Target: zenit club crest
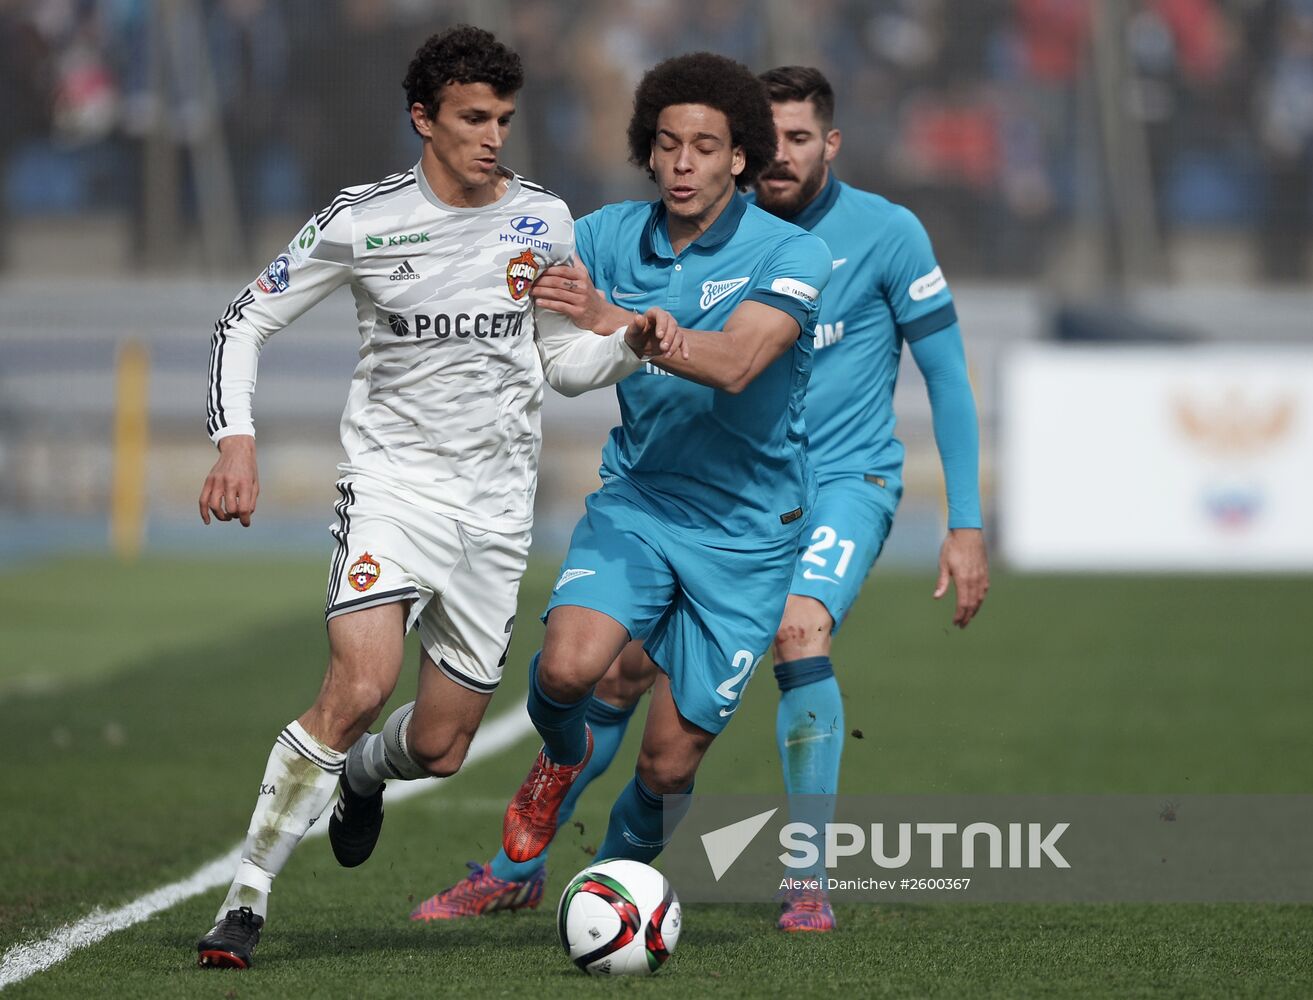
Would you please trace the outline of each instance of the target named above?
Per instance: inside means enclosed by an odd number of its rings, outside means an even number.
[[[506,277],[508,288],[513,299],[517,301],[522,299],[540,272],[540,268],[537,259],[531,251],[526,250],[510,260],[507,266]]]
[[[359,558],[350,568],[348,576],[350,585],[357,591],[362,592],[368,591],[377,581],[381,573],[380,564],[366,551]]]

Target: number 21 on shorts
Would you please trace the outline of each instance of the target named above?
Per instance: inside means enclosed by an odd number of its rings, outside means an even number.
[[[826,552],[836,546],[841,550],[841,554],[832,572],[838,579],[843,577],[856,548],[854,541],[849,539],[838,539],[835,529],[827,525],[822,525],[815,528],[811,536],[811,544],[801,557],[801,561],[828,569],[828,559],[820,553]],[[819,574],[814,574],[808,570],[803,573],[807,579],[822,578]]]

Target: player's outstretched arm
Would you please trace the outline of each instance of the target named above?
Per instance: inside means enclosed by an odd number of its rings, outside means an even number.
[[[740,393],[774,361],[792,347],[800,332],[800,325],[791,315],[764,303],[750,300],[741,303],[730,316],[722,331],[683,330],[683,340],[688,349],[675,356],[664,356],[652,362],[672,373],[730,393]]]
[[[802,327],[790,313],[759,301],[751,300],[740,303],[721,331],[699,331],[676,326],[672,334],[661,336],[659,356],[651,360],[659,367],[702,384],[733,393],[741,392],[758,374],[793,345]],[[556,265],[543,272],[531,291],[537,307],[568,318],[573,325],[605,336],[628,324],[636,315],[610,303],[593,285],[586,267],[577,260],[568,265]]]
[[[812,234],[800,232],[773,247],[759,266],[755,279],[719,331],[685,330],[688,354],[652,362],[666,371],[732,394],[742,392],[771,364],[791,349],[815,320],[819,298],[833,271],[830,252],[824,243]]]
[[[682,349],[683,335],[674,319],[668,312],[654,307],[644,314],[625,313],[626,325],[606,336],[598,336],[579,328],[564,314],[543,308],[536,310],[537,344],[546,380],[557,391],[569,396],[616,383],[638,369],[646,358],[671,354]]]
[[[642,326],[626,335],[632,349],[643,356],[680,354],[687,359],[688,352],[681,329],[664,309],[650,309],[646,314],[639,314],[614,305],[593,284],[586,265],[574,258],[569,264],[553,266],[545,270],[535,284],[531,294],[540,309],[569,319],[574,327],[607,336],[623,327],[630,328],[636,318],[658,316],[652,331],[660,333],[656,340],[649,342]]]
[[[253,436],[241,434],[224,437],[218,442],[219,456],[204,482],[199,499],[199,508],[202,521],[209,525],[211,512],[220,521],[229,521],[236,517],[244,527],[248,527],[255,511],[259,490],[255,440]]]
[[[537,306],[568,318],[574,326],[603,336],[609,335],[628,323],[635,314],[609,302],[601,291],[595,288],[587,267],[575,257],[569,264],[560,264],[547,268],[535,282],[530,293]]]

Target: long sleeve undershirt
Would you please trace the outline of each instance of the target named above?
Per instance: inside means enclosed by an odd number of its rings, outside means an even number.
[[[933,428],[944,476],[948,510],[948,528],[982,528],[979,489],[979,435],[976,408],[969,380],[960,326],[955,322],[933,334],[909,342],[909,349],[926,383],[932,414]]]

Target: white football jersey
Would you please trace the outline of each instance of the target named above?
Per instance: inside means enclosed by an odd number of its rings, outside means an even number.
[[[344,477],[368,477],[392,493],[473,526],[502,531],[522,530],[531,524],[539,447],[543,375],[567,395],[616,382],[642,364],[618,336],[600,337],[577,329],[560,315],[534,307],[528,289],[544,268],[570,259],[574,248],[572,215],[559,197],[509,172],[506,194],[492,204],[476,208],[451,207],[436,198],[418,165],[372,185],[347,188],[304,226],[286,249],[232,303],[215,326],[210,359],[207,428],[213,441],[235,434],[254,434],[251,407],[259,351],[268,338],[344,283],[352,286],[361,348],[340,427],[346,458],[339,468]]]

